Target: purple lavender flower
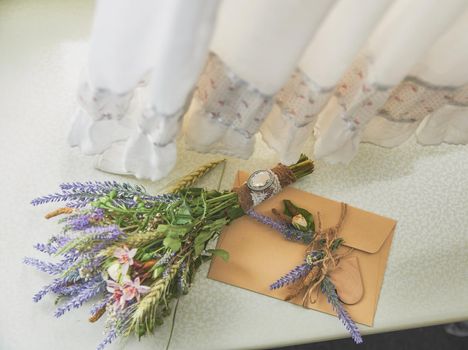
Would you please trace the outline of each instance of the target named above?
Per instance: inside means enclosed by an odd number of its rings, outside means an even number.
[[[71,229],[76,231],[83,230],[91,226],[91,215],[87,214],[85,214],[72,218],[69,222],[70,227],[71,225]]]
[[[55,313],[55,317],[59,317],[63,315],[67,311],[69,311],[73,308],[78,308],[82,306],[84,302],[85,302],[96,296],[96,295],[105,291],[106,284],[102,277],[103,276],[98,275],[91,280],[87,282],[80,285],[77,291],[74,295],[71,300],[64,305],[58,308]]]
[[[44,287],[36,293],[33,297],[33,301],[36,303],[40,301],[44,296],[50,292],[53,287],[53,286],[57,286],[57,285],[62,283],[61,280],[57,279],[50,284]]]
[[[119,183],[115,181],[94,182],[90,181],[82,183],[78,182],[60,184],[61,192],[56,193],[36,198],[30,204],[37,205],[53,202],[67,202],[66,206],[78,208],[83,207],[92,202],[107,195],[113,191],[115,192],[115,203],[122,204],[128,206],[132,206],[136,205],[135,196],[145,201],[149,201],[169,203],[179,198],[177,195],[167,194],[156,196],[148,195],[143,187],[138,185],[133,185],[126,183]]]
[[[70,283],[73,283],[79,280],[79,276],[77,272],[73,272],[62,278],[57,278],[53,280],[50,284],[44,287],[32,297],[34,302],[38,302],[47,294],[51,292],[53,292],[59,294],[61,288],[64,287]]]
[[[56,245],[49,243],[43,244],[45,243],[38,243],[33,246],[33,247],[39,251],[50,255],[54,254],[57,252],[58,248]]]
[[[339,318],[350,334],[355,343],[359,344],[363,342],[359,329],[355,323],[344,308],[337,295],[335,286],[328,277],[325,277],[321,284],[321,290],[327,297],[328,302],[330,303],[337,314]]]
[[[118,335],[116,330],[115,328],[111,328],[106,334],[104,339],[102,341],[98,346],[96,350],[103,350],[106,346],[110,344],[116,339]]]
[[[93,304],[90,310],[90,314],[93,315],[94,315],[100,310],[108,304],[112,297],[112,296],[107,295],[105,298],[98,302]]]
[[[156,267],[168,264],[175,255],[177,253],[171,252],[166,252],[156,264]]]
[[[61,248],[63,247],[71,241],[73,239],[65,235],[61,234],[52,237],[49,242],[54,244],[58,247],[56,248]]]
[[[86,286],[88,282],[87,282],[80,280],[73,284],[60,286],[61,287],[54,288],[54,293],[58,294],[62,296],[74,296],[80,293]]]
[[[102,342],[98,345],[97,350],[101,350],[114,341],[116,338],[127,330],[131,322],[132,318],[131,316],[135,309],[136,302],[135,300],[128,302],[128,305],[123,309],[119,309],[115,308],[109,312],[111,313],[106,324],[107,332],[105,333],[105,337]]]
[[[306,231],[302,231],[297,229],[293,226],[288,224],[279,222],[267,216],[261,214],[252,209],[247,211],[247,215],[251,217],[257,221],[270,227],[282,234],[286,239],[294,241],[301,241],[304,243],[308,243],[312,240],[313,232]]]
[[[92,226],[85,229],[84,228],[84,233],[87,234],[92,235],[95,239],[111,241],[115,240],[115,239],[124,234],[117,225],[109,225],[107,226]]]
[[[299,279],[308,274],[312,268],[312,266],[306,263],[297,266],[285,275],[279,278],[277,281],[270,285],[270,289],[273,290],[281,288],[284,286],[289,285],[294,283]]]
[[[28,265],[33,266],[39,270],[47,273],[51,275],[56,275],[62,273],[67,269],[74,263],[76,259],[72,257],[68,257],[61,261],[62,262],[56,263],[47,262],[34,258],[26,257],[23,262]]]
[[[104,216],[105,213],[103,209],[99,208],[97,208],[93,210],[91,214],[91,219],[94,221],[99,221],[103,220]]]
[[[100,208],[93,209],[94,210],[80,214],[71,216],[67,221],[66,219],[68,225],[72,230],[77,231],[83,230],[92,226],[100,221],[104,218],[104,211]]]

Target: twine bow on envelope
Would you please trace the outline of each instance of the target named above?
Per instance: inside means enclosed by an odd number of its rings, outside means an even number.
[[[326,277],[330,278],[336,288],[339,297],[342,302],[346,304],[354,304],[360,301],[364,293],[362,279],[357,258],[346,256],[353,250],[350,249],[343,253],[339,253],[338,249],[341,245],[343,241],[338,235],[341,229],[347,213],[347,205],[341,202],[341,213],[337,225],[324,229],[321,228],[320,212],[317,215],[317,227],[314,238],[307,248],[305,262],[310,266],[310,270],[295,283],[291,288],[292,293],[285,298],[290,301],[303,295],[302,300],[303,307],[309,307],[317,301],[321,284]]]

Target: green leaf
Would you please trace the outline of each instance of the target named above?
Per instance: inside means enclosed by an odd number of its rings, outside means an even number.
[[[199,233],[196,237],[194,242],[195,256],[197,256],[201,253],[204,248],[206,242],[209,241],[215,232],[207,230],[204,230]]]
[[[176,252],[180,249],[181,245],[181,241],[179,238],[172,236],[168,236],[163,240],[163,244],[167,249],[171,249],[172,252]]]
[[[175,217],[175,219],[173,223],[177,225],[183,225],[191,223],[193,221],[193,217],[191,213],[190,208],[186,202],[184,201],[179,207],[176,212]]]
[[[159,224],[156,229],[156,232],[165,233],[167,233],[168,230],[171,225],[161,224]]]
[[[217,256],[221,258],[226,262],[229,260],[229,254],[226,250],[220,249],[210,249],[206,251],[214,256]]]
[[[297,211],[297,207],[289,200],[283,200],[284,208],[284,214],[290,217],[292,217],[298,213]]]
[[[173,236],[182,237],[192,229],[192,225],[173,225],[161,224],[157,227],[156,231],[164,234],[167,236]]]
[[[204,226],[204,228],[205,230],[218,231],[222,229],[227,223],[227,219],[225,218],[221,218],[214,221],[209,224]]]
[[[240,206],[235,206],[228,209],[227,214],[230,219],[233,220],[244,215],[245,214],[243,210]]]

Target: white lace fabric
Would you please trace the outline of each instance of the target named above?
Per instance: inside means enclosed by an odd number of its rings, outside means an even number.
[[[103,170],[156,180],[167,175],[175,164],[177,155],[175,142],[183,121],[186,146],[200,152],[220,153],[246,159],[254,152],[256,135],[260,133],[282,162],[288,164],[295,161],[302,151],[331,162],[349,163],[358,151],[360,142],[370,142],[381,146],[395,147],[414,135],[421,144],[468,143],[468,4],[463,0],[361,0],[356,7],[357,0],[289,0],[224,0],[220,7],[218,0],[201,0],[197,4],[180,0],[143,0],[138,4],[130,4],[130,0],[99,0],[91,44],[89,74],[80,86],[78,94],[79,108],[73,119],[69,139],[70,144],[78,147],[86,154],[98,154],[97,167]],[[312,135],[315,141],[313,149],[304,149]],[[137,88],[142,78],[147,81],[147,87]],[[190,103],[190,113],[184,116]]]

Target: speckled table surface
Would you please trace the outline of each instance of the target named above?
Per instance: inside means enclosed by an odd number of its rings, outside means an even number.
[[[54,191],[59,182],[95,179],[136,180],[105,174],[93,169],[93,158],[83,156],[66,146],[64,137],[74,105],[74,93],[80,69],[85,59],[93,4],[89,1],[18,1],[2,0],[0,4],[0,191],[0,276],[2,287],[0,302],[0,350],[44,349],[93,349],[102,337],[102,324],[88,325],[86,309],[70,313],[58,320],[52,316],[54,307],[52,297],[37,305],[32,303],[31,295],[48,281],[47,277],[21,264],[22,256],[34,254],[32,244],[45,240],[57,227],[41,218],[48,208],[33,208],[28,204],[32,197]],[[315,174],[297,183],[296,187],[396,219],[398,223],[373,328],[361,327],[365,334],[468,319],[468,146],[443,145],[436,147],[423,147],[410,140],[402,146],[391,150],[363,144],[356,158],[349,166],[333,166],[317,161]],[[206,279],[208,265],[203,267],[190,294],[180,300],[170,349],[215,349],[262,348],[345,337],[346,332],[336,318]],[[255,153],[248,162],[229,158],[221,181],[222,187],[229,188],[237,169],[253,170],[276,162],[275,156],[259,139]],[[165,183],[206,162],[220,157],[184,151],[182,143],[176,168],[166,180],[156,183],[142,183],[151,191],[158,191]],[[138,342],[133,340],[109,348],[146,349],[165,349],[170,327],[169,321],[154,336]],[[217,186],[223,171],[220,167],[203,179],[205,186]]]

